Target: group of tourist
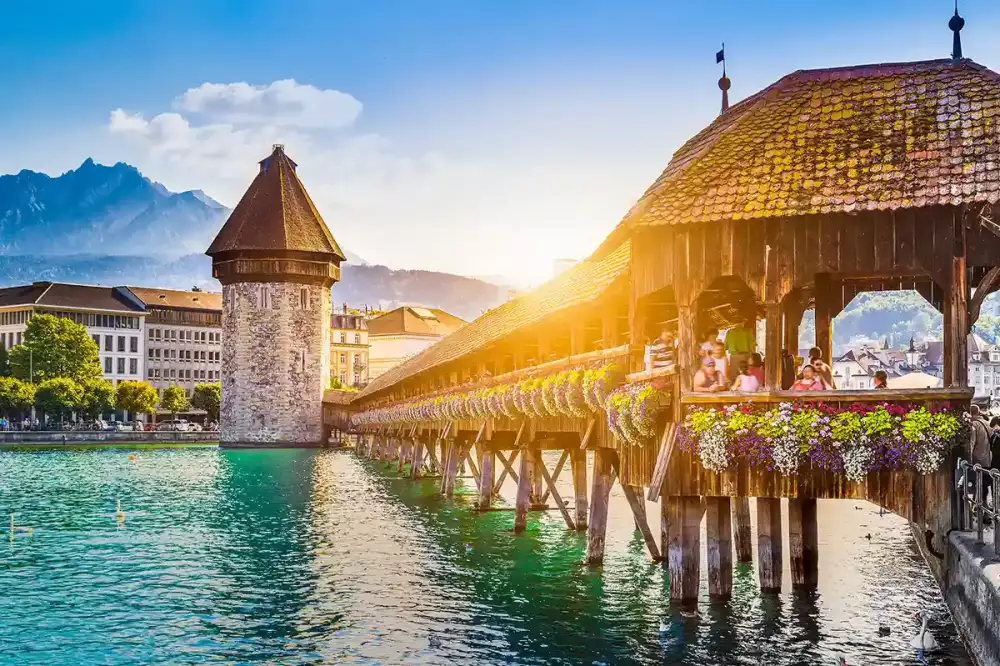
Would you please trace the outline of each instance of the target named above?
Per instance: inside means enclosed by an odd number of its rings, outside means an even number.
[[[755,320],[748,320],[728,330],[724,340],[720,340],[718,328],[709,328],[701,339],[698,349],[698,366],[694,374],[692,389],[696,392],[710,392],[727,391],[750,393],[761,390],[764,386],[764,359],[756,350],[754,330]],[[782,361],[782,388],[797,391],[823,391],[837,389],[831,366],[823,358],[820,348],[812,347],[807,360],[798,364],[785,350]],[[650,348],[650,366],[654,368],[675,365],[677,353],[676,341],[670,330],[665,326]],[[887,376],[884,371],[877,371],[874,377],[875,389],[886,389]]]

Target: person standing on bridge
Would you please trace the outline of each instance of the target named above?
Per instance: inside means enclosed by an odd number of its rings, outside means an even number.
[[[978,464],[984,468],[989,469],[991,465],[991,448],[990,427],[977,405],[972,405],[970,409],[972,425],[972,431],[970,441],[970,459],[972,463]],[[982,473],[982,500],[984,504],[992,486],[991,476],[987,473]]]

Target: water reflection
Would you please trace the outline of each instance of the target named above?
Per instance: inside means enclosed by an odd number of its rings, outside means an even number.
[[[901,521],[851,502],[820,502],[820,589],[761,597],[753,567],[737,564],[731,601],[709,601],[705,585],[694,618],[669,604],[663,567],[650,562],[623,497],[613,494],[605,565],[598,571],[581,566],[586,535],[567,532],[558,512],[532,513],[526,534],[513,536],[511,512],[474,513],[471,496],[440,497],[435,478],[412,483],[378,463],[358,461],[351,454],[307,451],[222,451],[204,449],[144,452],[133,465],[122,451],[0,453],[0,508],[14,510],[37,530],[35,537],[8,544],[0,563],[0,664],[260,663],[265,664],[833,664],[840,653],[852,664],[911,663],[916,611],[931,608],[932,628],[945,650],[929,658],[931,664],[968,664],[942,602]],[[128,519],[120,532],[113,518],[115,496],[121,497]],[[571,497],[569,475],[559,480],[560,490]],[[459,493],[471,493],[472,480],[460,482]],[[890,636],[878,637],[880,622],[892,628]],[[658,509],[650,503],[648,514],[655,523]]]

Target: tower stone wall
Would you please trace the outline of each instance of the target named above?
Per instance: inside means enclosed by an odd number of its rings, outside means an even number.
[[[220,438],[223,445],[250,446],[313,446],[321,444],[323,436],[323,391],[329,386],[331,301],[329,286],[291,282],[238,282],[223,285]]]

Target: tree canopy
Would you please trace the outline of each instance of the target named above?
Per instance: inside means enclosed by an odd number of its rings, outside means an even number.
[[[13,412],[22,412],[30,408],[35,403],[35,386],[31,384],[12,377],[0,377],[0,411],[6,414]]]
[[[90,378],[100,377],[102,373],[99,362],[98,348],[84,326],[68,319],[44,314],[36,314],[28,320],[22,344],[13,346],[8,354],[12,375],[23,380],[32,380],[37,383],[49,379],[60,377],[69,378],[79,381]]]
[[[221,385],[219,382],[211,383],[199,384],[194,387],[193,395],[191,401],[193,407],[206,411],[209,419],[214,421],[218,420],[221,400]]]
[[[80,404],[83,399],[83,387],[76,381],[68,377],[56,377],[40,382],[35,393],[35,402],[38,407],[47,414],[56,415],[61,417]]]
[[[126,410],[134,414],[152,414],[156,408],[158,397],[155,387],[144,381],[125,380],[118,383],[116,391],[116,403],[118,408]]]
[[[174,385],[164,388],[160,403],[160,407],[164,410],[170,412],[173,417],[179,412],[185,411],[189,405],[188,400],[182,387]]]
[[[76,407],[83,413],[92,418],[97,418],[102,414],[115,410],[116,394],[115,388],[110,381],[100,378],[88,378],[79,382],[82,389],[82,398]]]

